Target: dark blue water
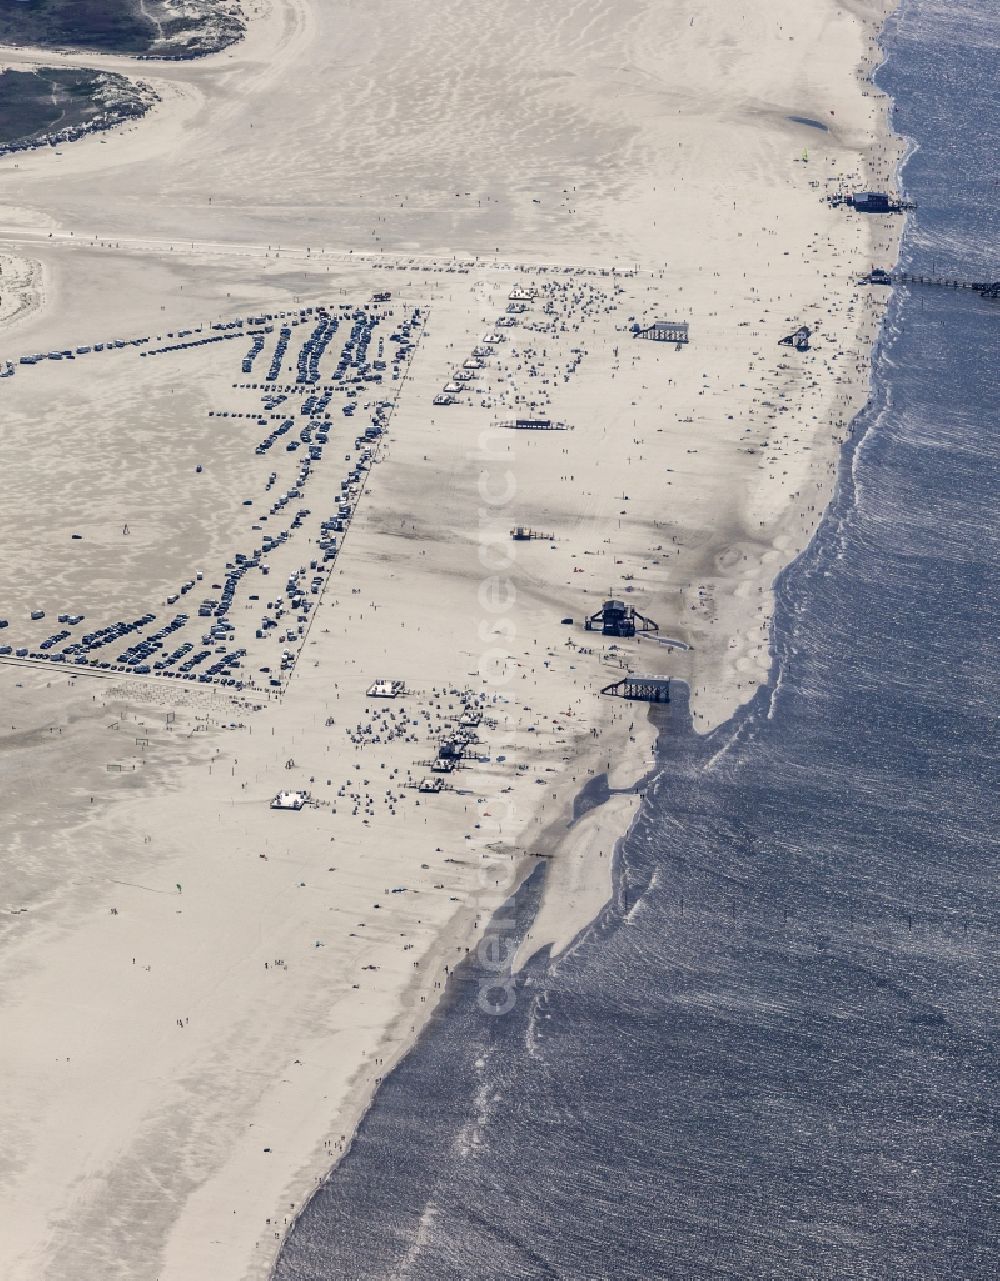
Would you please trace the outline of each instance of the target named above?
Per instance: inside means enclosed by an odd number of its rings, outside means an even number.
[[[511,1013],[492,1019],[478,1008],[478,972],[468,966],[416,1049],[385,1084],[346,1159],[311,1203],[278,1261],[278,1281],[666,1278],[802,1278],[970,1281],[998,1276],[998,1178],[997,731],[1000,304],[942,290],[897,295],[877,362],[876,396],[844,455],[839,492],[811,547],[779,582],[772,680],[750,707],[706,741],[691,733],[684,701],[672,703],[662,738],[663,766],[617,868],[616,901],[568,956],[530,967]],[[897,97],[896,127],[920,143],[906,170],[906,187],[921,201],[902,254],[909,267],[997,278],[1000,8],[990,0],[908,0],[887,35],[891,58],[879,80]],[[529,882],[516,907],[526,921],[539,887]]]

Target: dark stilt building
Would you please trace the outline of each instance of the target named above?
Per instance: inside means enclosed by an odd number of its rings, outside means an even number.
[[[634,326],[633,333],[634,337],[655,341],[687,344],[689,340],[688,322],[672,321],[659,321],[647,327]]]
[[[786,336],[779,340],[779,345],[794,346],[798,351],[803,352],[808,351],[810,346],[809,342],[812,332],[809,326],[803,325],[793,333]]]
[[[851,205],[859,212],[876,213],[895,212],[895,203],[888,193],[876,191],[859,191],[852,194],[850,201]]]
[[[511,529],[511,538],[515,541],[532,541],[537,540],[555,542],[555,537],[553,533],[541,532],[525,526],[516,526]]]
[[[640,701],[661,703],[670,701],[670,677],[631,674],[603,688],[600,693]]]
[[[858,191],[851,194],[838,194],[827,198],[832,206],[845,206],[853,208],[859,212],[869,214],[890,213],[897,214],[916,207],[916,202],[904,197],[898,197],[886,192],[876,191]]]
[[[633,637],[637,630],[641,632],[658,632],[658,625],[651,619],[638,613],[633,607],[620,600],[610,599],[605,601],[601,609],[585,620],[585,629],[589,631],[600,629],[605,636],[622,637]]]

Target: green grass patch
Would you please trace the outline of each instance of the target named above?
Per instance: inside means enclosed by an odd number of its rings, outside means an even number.
[[[0,43],[30,45],[55,48],[68,47],[132,54],[147,52],[157,37],[155,25],[143,16],[137,0],[0,0]]]
[[[144,108],[137,93],[125,78],[84,69],[40,68],[34,71],[6,70],[0,73],[0,146],[29,143],[66,130],[80,132],[107,115],[106,96],[110,80],[119,91],[120,106],[116,110],[116,118],[124,119],[134,115],[141,115]]]

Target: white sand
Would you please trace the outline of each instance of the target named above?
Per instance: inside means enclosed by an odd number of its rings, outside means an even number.
[[[772,579],[807,541],[830,494],[839,439],[866,392],[867,357],[880,307],[852,282],[870,265],[892,261],[897,224],[829,209],[822,197],[837,184],[887,186],[894,162],[880,99],[856,79],[884,5],[812,3],[648,3],[339,5],[293,0],[256,7],[246,42],[199,64],[105,63],[151,81],[163,100],[147,120],[115,134],[0,162],[0,359],[307,303],[360,303],[381,288],[428,316],[386,440],[286,691],[278,698],[0,663],[4,854],[0,925],[0,1127],[8,1138],[0,1164],[0,1275],[7,1281],[229,1281],[266,1275],[286,1225],[345,1144],[380,1078],[412,1041],[453,966],[540,850],[553,854],[548,895],[526,949],[564,950],[609,899],[611,853],[637,803],[620,795],[567,831],[573,795],[596,772],[625,788],[647,769],[652,737],[639,706],[596,697],[627,666],[688,681],[698,730],[721,725],[767,676]],[[155,608],[177,576],[228,558],[259,472],[204,416],[226,398],[244,343],[143,361],[132,351],[25,369],[0,383],[5,484],[0,582],[12,642],[40,597],[49,616],[70,597],[96,621]],[[451,690],[486,690],[495,727],[481,729],[483,756],[435,798],[402,787],[425,773],[433,718],[458,700]],[[549,330],[511,329],[461,404],[438,409],[430,401],[504,309],[515,284],[540,290],[524,321]],[[373,720],[364,689],[378,675],[406,680],[415,741],[352,742],[346,730]],[[579,623],[613,589],[689,649],[642,640],[613,647]],[[688,348],[633,341],[624,329],[632,318],[689,320]],[[572,432],[489,432],[532,399]],[[267,801],[282,787],[305,787],[323,804],[296,814],[271,812]],[[776,345],[803,321],[819,329],[806,356]],[[510,543],[513,524],[555,533],[556,542]],[[52,59],[23,49],[4,59],[19,66]],[[444,270],[452,259],[479,257],[469,271]]]

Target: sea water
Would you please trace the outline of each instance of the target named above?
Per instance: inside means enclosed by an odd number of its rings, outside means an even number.
[[[478,997],[484,977],[473,961],[462,970],[418,1046],[384,1084],[350,1151],[297,1223],[276,1267],[279,1281],[470,1281],[481,1278],[784,1278],[973,1280],[998,1276],[997,1047],[997,566],[1000,471],[1000,302],[928,288],[896,292],[876,359],[873,399],[844,451],[837,494],[813,541],[778,583],[771,680],[734,720],[705,739],[692,734],[683,693],[666,712],[659,771],[617,862],[614,902],[563,957],[532,962],[503,1018],[483,1014]],[[895,126],[916,144],[905,170],[906,190],[920,201],[903,243],[902,266],[979,280],[998,277],[1000,9],[990,0],[907,0],[886,34],[889,59],[878,80],[896,98]],[[539,872],[514,904],[523,931],[539,896]]]

